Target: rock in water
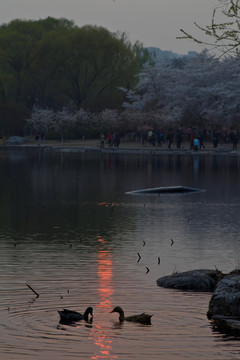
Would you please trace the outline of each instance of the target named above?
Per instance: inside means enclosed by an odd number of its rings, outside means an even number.
[[[206,292],[211,292],[215,290],[218,281],[221,273],[217,270],[199,269],[200,270],[195,270],[179,273],[175,273],[171,275],[162,277],[157,280],[157,285],[163,287],[167,288],[171,288],[185,290],[199,291]]]

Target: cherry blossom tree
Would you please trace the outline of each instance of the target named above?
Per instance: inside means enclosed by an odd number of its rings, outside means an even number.
[[[205,51],[195,57],[186,61],[180,67],[170,63],[163,65],[153,66],[147,65],[139,75],[139,81],[134,90],[121,89],[125,92],[125,102],[122,110],[114,110],[106,109],[99,113],[92,113],[81,109],[77,112],[71,112],[66,109],[56,112],[46,109],[34,109],[31,117],[27,122],[37,131],[43,128],[57,132],[61,137],[62,141],[66,133],[72,128],[79,131],[82,135],[97,136],[103,131],[105,132],[117,130],[121,132],[134,132],[147,126],[157,129],[183,127],[187,128],[192,126],[202,129],[228,128],[232,126],[240,128],[239,122],[240,106],[240,60],[238,56],[218,59]]]
[[[79,114],[75,113],[75,114],[70,112],[65,109],[61,111],[55,112],[52,109],[34,108],[30,118],[26,119],[27,125],[33,129],[38,135],[43,131],[46,132],[53,131],[59,134],[63,143],[64,134],[68,129],[76,124],[79,119]]]
[[[209,125],[219,123],[229,123],[233,115],[239,112],[240,108],[240,91],[239,87],[240,73],[240,59],[237,57],[231,57],[220,60],[204,51],[194,58],[187,61],[183,67],[175,67],[170,65],[147,66],[140,75],[140,80],[134,91],[126,91],[125,97],[129,100],[123,104],[126,109],[146,111],[150,109],[155,111],[161,109],[162,113],[161,115],[168,123],[177,125],[182,123],[184,118],[184,114],[188,113],[191,122],[199,126],[204,126],[203,121]]]
[[[78,120],[78,117],[76,113],[72,113],[65,109],[61,110],[63,111],[54,112],[53,120],[51,126],[52,130],[59,134],[60,134],[61,142],[65,141],[64,140],[64,134],[72,127],[74,127]]]
[[[54,111],[51,109],[44,109],[39,107],[35,107],[32,112],[30,118],[26,119],[26,121],[27,125],[37,133],[39,134],[42,128],[43,129],[48,130],[52,128],[54,121]]]

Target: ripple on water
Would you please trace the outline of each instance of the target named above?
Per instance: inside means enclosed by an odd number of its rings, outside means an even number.
[[[189,293],[156,287],[156,279],[161,276],[198,267],[212,268],[216,265],[222,271],[231,270],[239,256],[239,173],[237,163],[229,171],[226,165],[223,171],[216,157],[207,160],[200,158],[198,170],[192,165],[192,157],[133,157],[102,157],[96,161],[95,157],[50,154],[31,159],[27,166],[16,168],[16,162],[8,164],[12,183],[16,195],[11,201],[2,199],[0,242],[0,310],[1,314],[0,333],[0,360],[90,359],[151,360],[196,360],[209,359],[214,360],[239,359],[240,343],[215,331],[206,316],[210,294]],[[206,189],[206,193],[190,196],[131,197],[125,194],[129,189],[165,186],[175,182]],[[71,326],[59,324],[58,309],[67,308],[82,312],[90,305],[94,307],[94,317],[92,325],[81,322]],[[153,313],[151,326],[128,323],[119,324],[117,315],[109,313],[116,304],[122,306],[127,315],[145,311]],[[9,180],[0,179],[2,194],[9,194]],[[38,299],[26,285],[31,285],[39,294]],[[138,263],[138,252],[142,257]],[[175,241],[171,247],[171,238]],[[24,155],[21,161],[25,164]]]

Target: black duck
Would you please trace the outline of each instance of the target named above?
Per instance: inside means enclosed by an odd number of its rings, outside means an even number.
[[[88,307],[85,311],[84,314],[82,314],[78,312],[66,309],[65,309],[62,311],[58,311],[58,312],[60,316],[60,322],[63,323],[69,323],[76,322],[82,320],[89,321],[89,313],[93,318],[93,309],[92,307]]]
[[[151,317],[154,315],[151,315],[144,313],[133,315],[125,317],[123,309],[119,306],[116,306],[111,312],[111,313],[115,312],[119,313],[119,320],[120,322],[127,321],[134,322],[138,322],[142,324],[150,325],[151,323]]]

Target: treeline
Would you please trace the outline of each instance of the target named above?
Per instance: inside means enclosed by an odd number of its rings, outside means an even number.
[[[148,52],[142,48],[140,43],[131,44],[125,34],[113,34],[103,27],[91,26],[77,27],[73,22],[63,18],[59,19],[49,17],[43,20],[31,21],[15,20],[0,27],[0,136],[8,136],[14,134],[21,134],[24,128],[25,120],[36,107],[61,111],[65,108],[73,112],[82,109],[92,112],[99,112],[105,109],[119,109],[124,101],[124,92],[118,89],[123,88],[132,89],[137,83],[137,76],[142,66],[148,60]]]
[[[148,128],[159,130],[167,133],[172,129],[178,130],[183,133],[189,133],[193,127],[200,132],[206,132],[210,134],[214,132],[223,133],[230,133],[234,130],[240,132],[240,60],[239,56],[223,58],[217,58],[204,51],[192,58],[177,59],[168,63],[156,65],[146,64],[139,73],[137,85],[131,89],[127,88],[120,88],[126,97],[121,109],[106,109],[95,113],[87,110],[70,111],[66,109],[59,111],[47,110],[39,107],[35,109],[27,120],[28,126],[36,132],[44,128],[48,136],[69,137],[91,137],[98,136],[103,130],[106,134],[109,130],[116,130],[123,134],[127,132],[146,132]]]
[[[134,111],[147,111],[159,113],[159,123],[164,123],[168,125],[168,128],[188,128],[192,127],[200,129],[216,130],[233,128],[240,131],[240,56],[220,58],[214,56],[204,51],[193,58],[176,60],[168,64],[153,66],[146,65],[139,75],[139,81],[134,90],[126,90],[126,96],[128,100],[122,105],[127,109]]]

